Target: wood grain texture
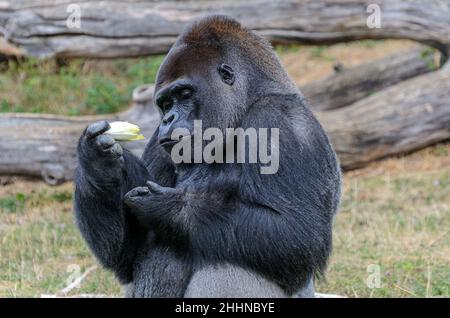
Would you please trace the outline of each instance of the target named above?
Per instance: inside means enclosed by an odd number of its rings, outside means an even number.
[[[369,63],[360,65],[352,68],[345,68],[341,71],[325,78],[300,87],[300,89],[308,100],[312,109],[322,111],[340,108],[353,103],[359,100],[400,82],[434,70],[439,67],[437,60],[432,52],[424,48],[419,47],[417,48],[408,50],[379,59]]]
[[[81,28],[67,28],[66,21],[69,15],[66,8],[74,2],[66,0],[2,0],[0,4],[0,29],[10,43],[18,48],[23,54],[41,57],[64,56],[75,57],[100,57],[107,58],[129,56],[140,56],[167,52],[177,36],[188,23],[194,19],[212,13],[227,14],[239,20],[242,24],[266,37],[274,43],[332,43],[362,39],[406,38],[434,46],[448,54],[450,43],[450,0],[377,0],[369,2],[365,0],[283,0],[279,1],[259,0],[236,1],[232,0],[204,1],[140,1],[136,0],[118,1],[111,0],[101,1],[77,1],[81,10]],[[367,5],[377,3],[381,8],[381,28],[367,28]]]
[[[112,121],[121,120],[138,124],[145,136],[151,136],[159,123],[160,118],[159,114],[151,104],[152,100],[148,98],[154,90],[152,85],[135,88],[135,92],[140,90],[140,95],[135,97],[134,105],[128,110],[121,113],[109,115],[87,116],[74,117],[43,114],[32,114],[8,113],[0,114],[0,174],[9,175],[23,175],[40,177],[50,184],[57,184],[72,179],[76,161],[76,149],[79,137],[87,125],[95,121],[104,120]],[[146,141],[125,142],[124,146],[139,156],[143,151]],[[139,99],[146,94],[147,100]]]
[[[332,111],[316,113],[318,117],[328,134],[344,169],[352,169],[364,166],[372,161],[392,155],[407,153],[450,138],[450,64],[439,71],[416,77],[392,86],[387,89],[363,99],[349,106]]]

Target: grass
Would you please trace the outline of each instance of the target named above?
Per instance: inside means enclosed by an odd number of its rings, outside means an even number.
[[[153,83],[160,64],[163,60],[163,56],[135,59],[119,59],[112,61],[83,60],[79,59],[68,61],[27,59],[15,61],[11,60],[1,65],[0,82],[0,112],[17,112],[50,113],[70,115],[113,113],[125,108],[129,102],[132,90],[137,86],[146,83]]]
[[[0,206],[0,297],[38,297],[42,294],[55,294],[71,282],[71,278],[78,271],[82,272],[95,262],[75,226],[71,212],[72,200],[72,183],[56,187],[50,187],[40,182],[20,181],[10,187],[22,187],[24,191],[20,192],[3,193],[10,191],[9,186],[2,190],[2,200]],[[83,284],[82,288],[73,292],[97,293],[102,291],[112,295],[120,295],[120,290],[112,275],[104,270],[96,270]],[[4,202],[14,202],[5,204]]]
[[[367,168],[345,174],[345,187],[341,209],[336,218],[334,236],[334,250],[326,278],[317,283],[318,291],[356,297],[450,297],[450,243],[449,239],[450,219],[450,143],[427,149],[407,157],[387,160],[374,164]],[[37,181],[14,178],[10,184],[0,187],[0,297],[38,297],[43,294],[55,294],[69,284],[75,272],[83,272],[96,263],[76,228],[72,214],[72,182],[53,187]],[[99,267],[93,273],[89,274],[78,289],[73,290],[71,294],[91,293],[120,296],[120,287],[110,273]],[[375,283],[378,272],[380,280],[379,288],[368,288],[367,279]]]
[[[153,83],[158,69],[164,56],[108,60],[87,60],[79,59],[67,60],[61,59],[55,60],[22,59],[9,61],[0,64],[0,112],[19,112],[50,113],[68,115],[87,115],[109,113],[113,113],[124,109],[129,105],[132,91],[136,86],[146,83]],[[276,50],[294,80],[299,86],[332,73],[334,64],[340,63],[346,67],[382,57],[403,48],[414,46],[413,42],[403,41],[381,41],[363,40],[350,43],[344,43],[333,46],[313,46],[299,45],[277,46]],[[422,56],[430,63],[429,68],[436,68],[430,55],[435,51],[426,47]]]
[[[321,291],[338,293],[353,297],[450,297],[450,169],[450,144],[435,147],[404,158],[387,160],[381,163],[376,163],[363,170],[345,175],[345,189],[341,209],[336,219],[333,255],[326,280],[319,284]],[[379,288],[368,288],[366,282],[372,278],[373,269],[381,275]]]

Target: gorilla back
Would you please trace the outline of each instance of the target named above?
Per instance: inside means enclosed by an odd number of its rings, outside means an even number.
[[[304,296],[313,296],[312,278],[324,272],[331,250],[333,217],[338,207],[341,189],[341,175],[336,156],[321,126],[307,107],[301,94],[290,79],[269,44],[263,39],[244,28],[237,21],[225,16],[211,16],[196,21],[181,34],[162,64],[157,77],[154,100],[162,115],[162,121],[147,146],[141,159],[135,158],[103,133],[108,127],[108,123],[95,123],[88,127],[80,139],[78,150],[79,165],[76,172],[75,212],[80,229],[92,250],[102,264],[116,273],[120,281],[128,286],[128,295],[136,297],[287,297],[299,292]],[[225,135],[228,128],[276,129],[280,132],[277,147],[279,153],[279,168],[274,174],[261,174],[261,163],[173,162],[172,152],[181,142],[194,138],[194,120],[201,120],[204,129],[216,127]],[[239,149],[224,147],[231,140],[226,140],[221,151],[231,153]]]

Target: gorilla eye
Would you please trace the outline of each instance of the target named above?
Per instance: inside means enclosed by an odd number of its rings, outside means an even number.
[[[221,64],[218,69],[218,71],[221,77],[223,82],[229,85],[233,85],[234,81],[234,72],[232,68],[229,65],[225,64]]]
[[[182,90],[181,90],[180,94],[181,98],[186,99],[190,98],[192,95],[192,91],[190,89],[186,88]]]

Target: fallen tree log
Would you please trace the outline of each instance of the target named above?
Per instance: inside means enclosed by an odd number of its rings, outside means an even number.
[[[0,2],[0,31],[10,44],[14,45],[22,54],[40,57],[100,57],[104,58],[138,56],[163,53],[167,52],[183,28],[192,20],[205,14],[218,13],[230,15],[275,43],[332,43],[363,39],[405,38],[431,45],[448,55],[450,42],[450,0],[409,0],[377,0],[369,3],[365,0],[301,0],[283,0],[279,1],[259,0],[251,0],[240,2],[231,0],[209,1],[154,1],[140,1],[136,0],[120,1],[109,0],[101,1],[86,1],[74,3],[63,0],[5,0]],[[368,28],[367,23],[369,4],[378,4],[380,8],[381,28]],[[78,11],[80,24],[67,23]]]
[[[137,123],[145,136],[151,136],[158,123],[160,118],[159,114],[152,105],[153,85],[144,85],[135,89],[133,95],[134,105],[128,110],[122,113],[107,115],[73,117],[43,114],[32,114],[8,113],[0,114],[0,174],[9,175],[21,175],[41,177],[48,183],[54,185],[72,179],[76,160],[75,153],[78,139],[84,128],[90,123],[100,120],[106,120],[110,121],[121,120]],[[126,145],[128,149],[139,155],[145,146],[146,141],[135,141]]]
[[[450,108],[448,104],[450,97],[450,64],[440,70],[413,78],[394,85],[387,89],[363,99],[347,107],[325,112],[315,112],[330,137],[344,169],[351,169],[363,166],[372,161],[394,154],[412,151],[450,138]],[[135,99],[136,105],[126,112],[117,115],[74,117],[21,114],[0,114],[0,174],[20,174],[40,176],[48,183],[55,184],[72,179],[75,162],[75,152],[77,140],[83,129],[88,123],[102,119],[112,120],[119,119],[138,123],[143,128],[145,136],[150,136],[159,122],[159,115],[152,106],[151,98],[152,86],[139,88],[135,92],[142,92]],[[126,145],[135,147],[131,150],[137,153],[142,152],[144,143],[133,142]],[[139,99],[140,95],[147,98]]]
[[[300,88],[312,108],[317,111],[322,111],[335,109],[346,106],[404,80],[435,70],[439,67],[437,59],[433,51],[424,47],[420,47],[415,49],[405,51],[362,65],[340,71],[321,80],[315,81]]]
[[[372,161],[392,155],[406,153],[423,148],[437,142],[450,139],[450,64],[448,63],[442,70],[413,78],[395,85],[346,107],[332,111],[316,113],[318,117],[328,134],[344,169],[352,169],[364,166]]]

